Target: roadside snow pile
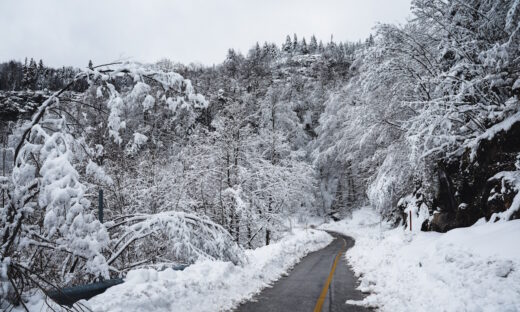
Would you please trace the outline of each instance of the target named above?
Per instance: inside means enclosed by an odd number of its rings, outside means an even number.
[[[332,237],[323,231],[294,229],[293,234],[288,235],[276,243],[253,250],[245,251],[249,262],[243,266],[235,266],[231,262],[215,261],[200,261],[190,266],[183,271],[142,269],[129,272],[123,284],[110,288],[104,293],[84,303],[94,311],[217,311],[228,310],[236,306],[241,302],[251,298],[272,282],[278,279],[310,252],[323,248],[332,241]]]
[[[410,233],[401,228],[391,229],[387,223],[379,224],[379,216],[373,210],[365,208],[355,212],[352,217],[335,223],[322,225],[322,227],[349,235],[356,239],[356,245],[347,252],[346,257],[361,281],[359,289],[370,293],[363,301],[347,303],[379,307],[381,311],[520,311],[520,220],[492,223],[480,222],[468,228],[455,229],[444,234],[431,232],[418,232]]]

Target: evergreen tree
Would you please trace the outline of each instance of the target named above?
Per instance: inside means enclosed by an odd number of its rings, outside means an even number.
[[[301,52],[304,54],[309,54],[309,52],[307,44],[305,38],[303,38],[302,41]]]
[[[374,39],[372,34],[371,33],[367,39],[366,38],[365,44],[368,46],[373,46],[374,44]]]
[[[265,41],[262,47],[262,57],[265,58],[270,58],[270,45],[266,42]]]
[[[282,50],[286,53],[292,53],[293,49],[293,45],[291,39],[292,38],[288,35],[287,34],[286,39],[285,43],[282,46]]]
[[[298,41],[297,35],[298,34],[294,33],[293,38],[293,52],[296,53],[300,52],[300,45]]]
[[[255,56],[258,60],[262,58],[262,50],[258,42],[257,41],[254,48],[254,52]]]
[[[36,89],[36,83],[38,75],[38,68],[37,64],[33,58],[31,58],[30,61],[28,71],[28,81],[29,85],[28,85],[30,89]]]
[[[43,63],[42,59],[40,59],[38,65],[36,79],[36,88],[37,90],[41,90],[45,88],[46,80],[46,69]]]
[[[228,49],[228,54],[225,61],[224,62],[224,67],[228,76],[234,79],[238,78],[241,65],[244,58],[241,54],[237,53],[234,49]]]
[[[315,36],[316,35],[312,35],[310,41],[309,46],[308,48],[310,53],[316,53],[318,49],[318,45],[317,40]]]
[[[275,59],[278,55],[279,51],[277,45],[273,43],[269,44],[268,44],[267,48],[267,52],[268,60],[271,61]]]
[[[21,85],[23,89],[27,89],[29,84],[28,66],[28,60],[26,56],[22,69],[23,75],[23,76],[22,80]]]

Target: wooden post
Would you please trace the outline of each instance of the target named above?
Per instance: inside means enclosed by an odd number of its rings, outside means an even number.
[[[410,209],[409,213],[410,221],[410,231],[412,231],[412,212]]]
[[[3,141],[2,156],[2,174],[5,179],[6,173],[6,167],[5,163],[6,153],[6,141],[8,140],[4,137],[2,141]],[[2,208],[5,207],[5,191],[6,191],[2,186]]]
[[[98,200],[98,218],[101,223],[103,223],[104,212],[103,211],[103,190],[101,189],[99,189]]]

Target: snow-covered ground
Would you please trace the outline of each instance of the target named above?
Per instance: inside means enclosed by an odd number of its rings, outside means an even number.
[[[229,262],[215,261],[200,261],[190,266],[183,271],[164,270],[159,272],[151,269],[130,271],[123,284],[108,289],[105,293],[93,298],[85,304],[95,311],[219,311],[231,309],[241,302],[252,297],[270,284],[282,276],[310,252],[323,248],[332,241],[332,237],[325,232],[314,230],[294,229],[293,234],[289,234],[276,243],[253,250],[246,251],[248,262],[245,266],[236,266]]]
[[[356,239],[356,245],[346,253],[346,257],[361,281],[359,289],[371,293],[361,302],[348,302],[369,306],[376,306],[383,311],[520,311],[520,220],[493,223],[479,222],[472,227],[456,229],[443,234],[431,232],[410,232],[401,228],[392,229],[385,222],[380,225],[377,213],[367,207],[353,213],[352,217],[338,222],[326,224],[320,227],[350,235]]]
[[[87,307],[94,311],[126,312],[137,311],[187,311],[224,311],[234,308],[240,303],[249,299],[266,287],[283,276],[307,254],[325,247],[333,240],[332,236],[322,231],[310,229],[294,228],[291,232],[278,241],[270,245],[251,250],[246,250],[247,264],[242,266],[222,261],[199,261],[182,271],[176,271],[169,269],[162,271],[158,271],[151,269],[140,269],[129,272],[124,283],[110,288],[104,293],[89,300],[80,302],[77,308]],[[41,293],[33,294],[27,306],[30,311],[48,311]],[[21,306],[13,311],[25,311]],[[58,312],[60,308],[49,301]]]

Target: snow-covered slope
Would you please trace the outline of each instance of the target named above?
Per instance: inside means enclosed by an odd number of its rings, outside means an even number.
[[[356,240],[356,245],[348,251],[346,257],[361,281],[359,288],[371,294],[358,304],[370,306],[377,306],[384,311],[520,311],[520,250],[518,240],[520,236],[520,220],[492,223],[479,222],[472,227],[455,229],[444,234],[429,232],[410,232],[401,228],[392,229],[385,223],[380,224],[378,215],[371,209],[365,208],[354,212],[353,217],[334,223],[325,225],[321,227],[353,236]]]

